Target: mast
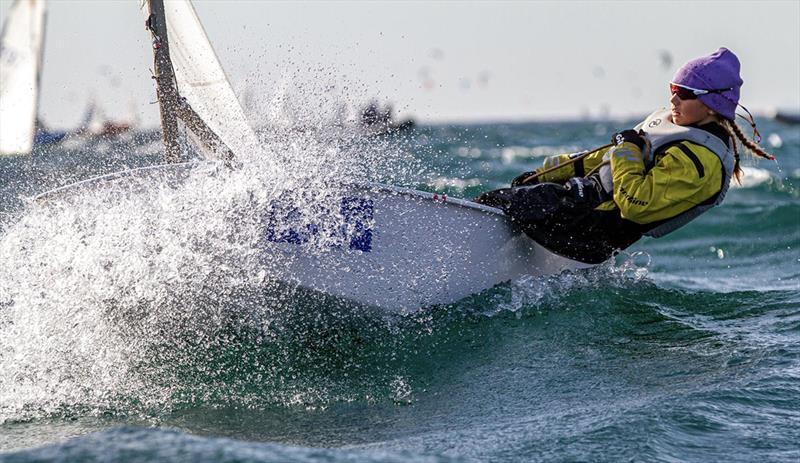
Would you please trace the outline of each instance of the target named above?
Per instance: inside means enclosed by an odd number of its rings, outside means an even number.
[[[42,22],[41,35],[40,39],[41,43],[39,49],[39,55],[37,59],[36,92],[34,107],[34,113],[36,114],[34,126],[34,144],[36,139],[36,134],[41,124],[39,118],[38,107],[40,99],[42,70],[43,66],[44,50],[46,42],[47,20],[47,5],[44,0],[41,0],[43,12],[42,17]]]
[[[180,162],[182,157],[178,137],[178,118],[212,151],[216,153],[224,160],[229,161],[234,158],[233,152],[180,95],[177,87],[175,75],[169,51],[169,41],[164,4],[164,0],[148,0],[150,8],[150,14],[145,25],[152,35],[155,66],[155,78],[157,85],[157,92],[160,109],[166,162],[171,163]]]
[[[165,162],[170,163],[176,163],[181,161],[181,152],[178,140],[178,133],[177,112],[179,99],[173,70],[169,56],[169,46],[163,0],[148,0],[151,13],[146,22],[146,27],[151,33],[153,39],[152,43],[154,55],[155,77],[157,85],[157,96],[159,102],[165,152]]]

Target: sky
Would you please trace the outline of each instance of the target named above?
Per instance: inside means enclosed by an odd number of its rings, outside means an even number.
[[[668,104],[668,82],[681,63],[724,46],[736,52],[742,63],[742,104],[760,113],[777,108],[800,112],[800,1],[697,1],[429,2],[275,2],[263,0],[194,0],[195,8],[237,94],[248,93],[256,113],[267,113],[276,94],[290,94],[311,112],[341,97],[357,103],[373,96],[384,102],[392,102],[401,115],[410,115],[424,122],[467,122],[640,115]],[[138,0],[50,0],[39,112],[45,123],[64,128],[77,125],[89,100],[95,100],[111,119],[135,119],[145,126],[158,125],[158,112],[151,73],[152,51]],[[12,0],[0,0],[0,20],[4,20]]]

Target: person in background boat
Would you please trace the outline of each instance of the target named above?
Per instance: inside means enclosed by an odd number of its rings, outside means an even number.
[[[691,60],[678,70],[670,84],[670,110],[662,109],[653,113],[633,129],[622,130],[612,136],[611,144],[590,153],[565,154],[548,157],[540,169],[524,173],[513,180],[510,188],[487,192],[476,198],[477,202],[501,208],[537,242],[554,252],[587,263],[600,263],[634,243],[644,235],[659,237],[676,230],[723,200],[732,178],[739,181],[742,174],[736,138],[756,157],[775,159],[756,144],[760,140],[753,116],[738,103],[742,84],[739,59],[729,49],[721,48],[710,55]],[[750,140],[734,122],[737,105],[747,112],[756,142]]]
[[[34,139],[34,146],[41,146],[57,144],[68,136],[69,132],[61,130],[53,130],[47,127],[45,123],[41,119],[37,118],[36,123],[36,127]]]
[[[366,127],[374,125],[383,122],[377,101],[373,100],[372,99],[362,111],[361,116],[361,121],[362,125]]]
[[[398,123],[394,120],[393,111],[393,107],[391,103],[387,103],[383,110],[380,108],[376,100],[372,100],[361,112],[361,117],[360,121],[362,130],[366,135],[373,136],[378,136],[397,132],[408,129],[413,128],[415,124],[412,119],[406,119]]]

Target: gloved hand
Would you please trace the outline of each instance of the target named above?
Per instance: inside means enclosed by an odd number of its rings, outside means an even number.
[[[575,177],[566,182],[565,186],[573,203],[580,206],[595,207],[611,198],[611,197],[604,189],[601,183],[597,177],[594,175],[587,178],[581,177]]]
[[[507,210],[513,198],[513,190],[510,188],[504,188],[502,189],[494,190],[482,193],[474,198],[472,201],[481,204],[501,209],[505,211]]]
[[[646,142],[643,137],[644,133],[642,130],[636,131],[632,129],[628,129],[620,132],[615,133],[612,137],[611,142],[616,145],[620,145],[625,142],[629,142],[634,144],[641,150],[643,150]]]
[[[511,187],[525,186],[529,186],[534,185],[539,183],[538,176],[528,181],[524,181],[532,175],[539,172],[542,169],[537,169],[537,170],[525,172],[518,176],[513,179],[511,183]]]
[[[551,219],[554,214],[566,210],[575,210],[576,206],[571,198],[567,189],[560,184],[547,182],[543,182],[536,185],[507,188],[486,192],[474,200],[482,204],[502,209],[512,220],[525,226],[530,226]]]

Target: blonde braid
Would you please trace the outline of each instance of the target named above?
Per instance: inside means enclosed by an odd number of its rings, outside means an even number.
[[[774,157],[745,135],[736,123],[723,118],[722,125],[727,131],[733,142],[733,148],[735,160],[734,170],[733,174],[738,183],[741,184],[741,179],[742,171],[739,162],[739,153],[735,142],[737,138],[742,144],[746,148],[750,151],[752,155],[767,159],[774,159]]]
[[[737,183],[741,185],[742,170],[740,166],[740,158],[738,148],[736,141],[736,136],[734,132],[730,122],[726,119],[719,117],[718,119],[722,126],[728,134],[730,139],[730,144],[734,153],[734,158],[735,160],[733,172],[733,176],[737,182]]]

